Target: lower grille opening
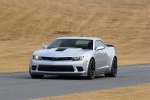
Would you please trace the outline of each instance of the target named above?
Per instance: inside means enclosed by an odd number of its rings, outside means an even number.
[[[83,71],[83,68],[81,67],[77,67],[78,72],[79,71]]]
[[[61,72],[73,72],[74,70],[73,66],[67,65],[39,65],[38,70],[39,71],[48,71]]]
[[[37,66],[36,65],[32,65],[32,70],[36,70]]]

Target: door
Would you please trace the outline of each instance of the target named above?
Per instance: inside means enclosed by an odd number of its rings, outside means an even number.
[[[106,66],[107,66],[108,54],[106,52],[105,48],[106,49],[106,46],[102,41],[98,40],[95,42],[95,51],[96,63],[96,71],[97,73],[102,72],[104,71]],[[104,49],[96,50],[96,48],[99,46],[103,46],[104,48]]]

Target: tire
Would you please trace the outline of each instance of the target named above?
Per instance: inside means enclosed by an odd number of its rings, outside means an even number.
[[[87,78],[90,79],[94,79],[95,77],[95,60],[93,59],[91,59],[89,63],[88,69],[88,73]]]
[[[36,79],[41,79],[45,76],[43,75],[34,75],[30,74],[31,78]]]
[[[105,77],[116,77],[117,75],[117,67],[118,69],[117,62],[117,58],[114,58],[112,64],[111,72],[106,74],[105,73]]]

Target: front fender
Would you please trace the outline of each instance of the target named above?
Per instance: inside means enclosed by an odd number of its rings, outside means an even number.
[[[88,71],[88,68],[90,61],[92,58],[95,59],[94,53],[92,52],[87,53],[84,57],[84,62],[85,60],[88,64],[87,65],[87,70],[85,71]]]

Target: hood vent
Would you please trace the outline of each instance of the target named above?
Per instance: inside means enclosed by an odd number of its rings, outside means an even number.
[[[68,48],[59,48],[55,51],[63,51],[67,49]]]

